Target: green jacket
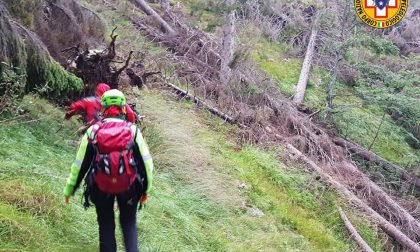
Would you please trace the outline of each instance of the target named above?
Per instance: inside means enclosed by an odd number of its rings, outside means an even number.
[[[76,158],[71,167],[71,171],[63,191],[65,197],[68,197],[75,193],[81,182],[89,170],[95,156],[94,149],[92,142],[95,136],[92,132],[95,127],[100,127],[96,123],[89,128],[82,138],[76,155]],[[135,125],[131,125],[132,135],[137,137],[135,139],[134,156],[139,157],[144,165],[139,165],[138,172],[146,175],[145,178],[145,192],[149,192],[151,190],[153,177],[153,161],[146,142],[139,128]],[[102,121],[123,121],[122,119],[112,118],[106,118]]]

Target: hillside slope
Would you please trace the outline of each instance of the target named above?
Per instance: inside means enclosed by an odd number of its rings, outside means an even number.
[[[257,251],[263,249],[267,251],[351,251],[355,246],[349,242],[336,211],[336,205],[341,204],[335,194],[311,177],[293,168],[302,167],[286,158],[279,162],[271,151],[263,151],[251,146],[238,146],[226,137],[231,134],[232,130],[205,113],[195,111],[190,103],[169,101],[167,96],[148,91],[138,98],[138,107],[147,117],[143,126],[146,138],[149,142],[156,164],[156,183],[148,207],[139,214],[140,247],[148,250],[173,251]],[[61,193],[75,150],[66,144],[66,140],[78,138],[74,133],[77,125],[73,122],[62,125],[62,112],[42,100],[29,96],[24,99],[21,107],[25,112],[16,118],[2,115],[0,127],[0,170],[0,250],[44,250],[54,251],[97,250],[97,237],[95,213],[93,209],[82,210],[80,191],[68,207],[64,205]],[[380,249],[376,234],[363,219],[351,214],[353,220],[363,235],[375,248]],[[237,186],[243,183],[242,190]]]
[[[419,162],[420,158],[417,130],[419,113],[418,84],[420,79],[418,52],[405,56],[392,40],[392,36],[386,36],[365,27],[356,16],[355,35],[350,32],[346,33],[348,47],[343,62],[339,67],[344,73],[334,86],[334,108],[327,108],[328,88],[332,74],[329,68],[322,65],[325,51],[329,50],[328,34],[321,35],[315,62],[310,74],[304,105],[317,114],[316,119],[344,138],[352,140],[387,160],[417,174],[420,174]],[[276,17],[284,23],[277,28],[267,28],[265,23],[252,16],[247,18],[246,12],[247,4],[242,4],[238,7],[237,34],[237,54],[249,57],[276,83],[280,92],[291,98],[294,94],[296,83],[298,82],[310,29],[295,20],[301,6],[309,8],[317,5],[315,1],[297,1],[275,0],[263,2],[249,1],[262,9],[254,12],[275,23]],[[223,23],[223,5],[207,0],[192,1],[183,0],[180,8],[184,12],[191,27],[198,27],[216,36],[221,36],[220,27]],[[413,27],[412,36],[419,35],[419,28],[414,26],[418,21],[407,14],[405,21],[412,23],[398,26],[398,31],[403,26]],[[375,164],[365,168],[373,177],[377,176]],[[409,13],[417,9],[418,3],[410,0]],[[278,35],[273,38],[269,36],[270,32]],[[283,16],[291,16],[285,21]],[[397,34],[403,38],[405,34]],[[294,38],[296,43],[292,43]]]
[[[336,211],[338,206],[346,206],[336,194],[280,147],[263,148],[241,141],[238,132],[185,101],[177,102],[163,90],[141,91],[127,89],[130,99],[136,103],[139,111],[147,116],[143,128],[156,162],[156,183],[148,208],[140,213],[139,227],[141,248],[146,250],[185,251],[351,251],[357,248],[348,238]],[[0,250],[49,250],[54,251],[97,250],[97,229],[93,209],[83,210],[80,203],[80,192],[72,201],[71,206],[64,206],[61,191],[76,149],[68,146],[65,141],[77,139],[77,122],[62,123],[63,113],[45,101],[28,95],[12,114],[0,113],[0,225]],[[384,122],[377,140],[374,133],[384,112],[376,105],[368,105],[351,88],[339,82],[336,90],[343,96],[336,99],[336,105],[350,108],[340,112],[343,118],[336,116],[339,133],[368,147],[376,139],[371,150],[396,163],[408,168],[407,157],[415,162],[419,152],[408,145],[400,128],[390,116],[383,116]],[[188,88],[188,84],[176,79],[176,71],[183,72],[176,59],[164,48],[150,42],[138,31],[126,13],[144,17],[129,2],[88,0],[87,6],[98,12],[106,20],[108,29],[118,26],[120,59],[132,49],[140,52],[135,56],[150,69],[160,69]],[[291,95],[298,77],[301,61],[296,54],[289,53],[284,45],[261,40],[249,40],[250,58],[275,81],[282,93]],[[361,217],[351,209],[346,209],[357,228],[375,250],[392,250],[389,244]],[[312,77],[306,102],[313,111],[324,107],[325,93],[317,84],[326,82],[325,69],[316,68]],[[243,91],[249,94],[259,90],[247,86]],[[211,11],[205,13],[215,19],[220,18]],[[382,177],[383,172],[374,170]]]

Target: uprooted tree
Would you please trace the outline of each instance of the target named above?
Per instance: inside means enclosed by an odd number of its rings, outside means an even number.
[[[87,47],[81,51],[80,44],[63,50],[62,52],[68,55],[68,62],[67,69],[71,71],[81,78],[87,86],[85,89],[89,90],[100,82],[105,82],[112,88],[118,88],[118,82],[120,74],[127,68],[132,57],[133,51],[130,52],[122,67],[118,69],[115,65],[115,63],[119,63],[115,60],[116,57],[115,42],[118,35],[114,35],[116,28],[114,28],[110,35],[111,41],[108,46],[108,47],[101,51],[89,50]]]
[[[161,22],[151,24],[147,19],[132,15],[130,19],[134,26],[152,40],[168,48],[173,55],[167,55],[176,59],[177,63],[182,62],[182,69],[176,69],[172,78],[175,82],[180,79],[194,89],[191,95],[170,83],[165,83],[183,97],[188,97],[200,106],[205,107],[213,113],[230,122],[243,124],[246,129],[243,137],[256,142],[271,142],[275,141],[284,142],[293,150],[312,164],[321,175],[344,195],[352,203],[356,203],[357,207],[368,213],[372,220],[390,236],[403,246],[412,251],[420,251],[418,244],[420,240],[420,222],[402,204],[398,198],[394,198],[363,174],[351,160],[351,154],[347,148],[334,142],[334,135],[309,119],[313,114],[309,115],[299,112],[294,105],[279,93],[273,82],[246,60],[240,61],[232,67],[231,80],[228,85],[220,85],[214,84],[219,80],[222,45],[200,31],[189,27],[176,12],[164,14],[165,21],[176,31],[177,36],[170,36],[161,26]],[[253,83],[258,83],[259,91],[243,95],[237,87],[255,87]],[[222,111],[208,106],[214,104],[219,107],[227,109],[229,113],[214,113]],[[305,16],[306,10],[302,8],[301,16],[313,18],[314,11],[309,10],[309,14]],[[199,100],[197,96],[205,97]],[[318,42],[322,39],[318,35]],[[261,115],[261,119],[255,115]]]

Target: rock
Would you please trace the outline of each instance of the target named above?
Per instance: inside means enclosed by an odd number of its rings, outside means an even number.
[[[246,186],[245,182],[241,181],[238,186],[238,188],[242,190],[242,189],[246,189],[247,188],[247,184]]]
[[[69,145],[78,147],[76,146],[78,146],[80,142],[76,140],[68,140],[67,143]]]
[[[255,207],[250,208],[248,210],[248,214],[253,217],[260,218],[264,216],[264,213],[259,209]]]

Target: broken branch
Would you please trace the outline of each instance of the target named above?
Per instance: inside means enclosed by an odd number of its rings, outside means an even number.
[[[361,249],[362,251],[367,252],[373,252],[373,251],[370,247],[363,239],[358,233],[357,231],[349,220],[344,212],[341,208],[338,208],[339,213],[341,218],[343,221],[346,228],[350,234],[351,236]]]

